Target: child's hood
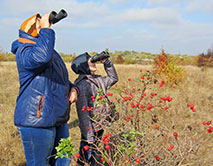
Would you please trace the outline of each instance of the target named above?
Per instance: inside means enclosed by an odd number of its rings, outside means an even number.
[[[73,71],[77,74],[91,74],[88,63],[88,61],[91,56],[86,52],[82,54],[75,58],[72,63],[71,67]]]

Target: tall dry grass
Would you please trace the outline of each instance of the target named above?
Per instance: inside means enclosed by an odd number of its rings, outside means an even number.
[[[184,67],[187,73],[187,77],[178,85],[174,87],[166,87],[163,93],[168,94],[173,97],[174,102],[172,103],[175,110],[180,116],[180,118],[184,118],[185,121],[193,122],[196,125],[202,124],[203,121],[212,121],[213,119],[213,72],[213,68],[208,68],[203,71],[199,68],[195,67],[188,66]],[[24,154],[19,135],[17,130],[13,123],[13,114],[18,93],[19,85],[18,79],[18,75],[15,62],[0,62],[0,123],[1,127],[0,132],[0,165],[5,166],[25,166],[25,161]],[[115,65],[117,70],[119,78],[119,82],[109,90],[114,93],[116,88],[120,87],[121,89],[127,87],[127,79],[130,78],[134,80],[138,79],[138,75],[140,68],[144,71],[153,69],[151,66],[131,65]],[[189,162],[182,165],[200,165],[204,164],[208,166],[212,165],[213,161],[212,155],[213,153],[213,142],[211,141],[204,146],[200,148],[198,155],[195,162]],[[77,115],[75,109],[75,105],[72,105],[69,123],[70,129],[70,135],[71,135],[73,144],[78,148],[80,140],[80,131],[78,127]],[[185,107],[180,104],[183,103],[187,103],[196,105],[196,114],[184,116]],[[67,63],[67,67],[69,71],[70,76],[70,80],[73,82],[77,76],[72,72],[70,68],[70,64]],[[98,74],[106,75],[102,65],[98,65]],[[202,158],[202,163],[198,162]],[[73,161],[72,161],[71,165],[75,165]]]

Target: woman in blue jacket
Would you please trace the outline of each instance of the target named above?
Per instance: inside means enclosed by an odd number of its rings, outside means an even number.
[[[69,134],[67,122],[69,120],[70,104],[77,100],[78,88],[69,81],[68,76],[68,72],[64,63],[59,54],[54,50],[55,38],[55,32],[50,27],[49,18],[49,14],[42,16],[36,14],[25,21],[20,27],[18,40],[14,41],[12,45],[12,52],[16,55],[16,59],[20,85],[19,94],[17,98],[14,116],[14,123],[18,128],[24,149],[26,160],[28,166],[39,166],[58,165],[68,166],[70,162],[70,159],[62,158],[55,159],[49,157],[55,153],[55,147],[57,146],[60,139],[69,137]]]

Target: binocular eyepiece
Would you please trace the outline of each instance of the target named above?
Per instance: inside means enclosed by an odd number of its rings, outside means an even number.
[[[55,24],[56,23],[67,16],[67,12],[63,9],[62,8],[58,14],[56,13],[58,12],[53,11],[51,12],[49,17],[49,21],[51,24]]]
[[[92,57],[91,62],[94,63],[98,61],[106,59],[110,57],[108,52],[102,51],[100,54],[96,54],[96,55]]]

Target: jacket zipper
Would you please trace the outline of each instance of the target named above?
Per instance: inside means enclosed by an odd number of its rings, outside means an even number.
[[[40,116],[41,111],[43,107],[44,100],[44,96],[41,96],[38,103],[37,112],[37,118],[41,117]]]

